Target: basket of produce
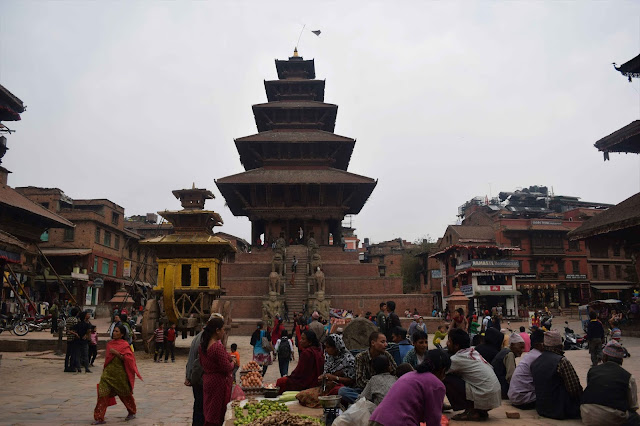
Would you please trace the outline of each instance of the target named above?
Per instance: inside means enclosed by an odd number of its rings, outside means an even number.
[[[248,395],[252,395],[259,394],[263,393],[263,387],[262,378],[261,374],[257,371],[249,371],[245,374],[240,376],[241,378],[241,387],[244,393]]]
[[[234,425],[277,425],[300,426],[312,425],[317,426],[323,423],[320,419],[307,416],[295,415],[288,413],[289,409],[283,402],[268,400],[263,400],[259,402],[252,400],[248,400],[244,407],[239,404],[232,403],[234,414]]]
[[[279,391],[279,387],[275,386],[275,384],[268,384],[264,385],[264,397],[267,398],[277,398],[278,396]]]

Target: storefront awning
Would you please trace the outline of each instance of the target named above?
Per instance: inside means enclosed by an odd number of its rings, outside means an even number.
[[[42,248],[41,251],[46,256],[82,256],[90,254],[92,251],[92,249],[84,248]]]
[[[597,290],[625,290],[630,289],[634,286],[631,284],[610,284],[608,285],[605,284],[601,285],[591,285],[591,287]]]
[[[485,290],[479,290],[474,293],[474,296],[510,296],[519,295],[523,294],[520,291],[514,290],[495,291]]]

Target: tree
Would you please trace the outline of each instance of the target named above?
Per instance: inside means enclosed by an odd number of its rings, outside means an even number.
[[[416,248],[406,249],[403,253],[401,269],[403,280],[403,293],[411,293],[419,291],[420,287],[420,277],[421,273],[425,273],[424,268],[419,257],[415,257],[418,253],[430,253],[435,247],[435,243],[428,235],[413,242]]]

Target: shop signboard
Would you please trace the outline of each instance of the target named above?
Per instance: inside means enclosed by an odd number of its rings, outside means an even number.
[[[465,296],[472,296],[473,294],[473,285],[469,284],[468,284],[460,286],[460,289]]]
[[[534,274],[516,274],[515,277],[517,279],[536,279],[538,275]]]
[[[123,277],[131,277],[131,262],[130,260],[127,260],[123,261]]]
[[[567,280],[586,280],[587,278],[587,276],[583,274],[566,274],[566,276],[565,276]]]
[[[519,262],[516,260],[491,260],[477,259],[473,259],[466,262],[464,262],[456,266],[456,270],[466,269],[471,267],[476,268],[484,268],[488,267],[493,268],[519,268]]]
[[[510,291],[514,288],[510,285],[478,285],[477,288],[480,291],[489,291],[493,292]]]
[[[93,287],[98,288],[103,288],[104,286],[104,280],[101,278],[97,278],[93,280]]]

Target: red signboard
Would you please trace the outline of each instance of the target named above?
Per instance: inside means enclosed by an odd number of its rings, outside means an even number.
[[[501,289],[499,285],[494,285],[490,286],[490,291],[500,291]]]

